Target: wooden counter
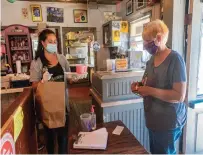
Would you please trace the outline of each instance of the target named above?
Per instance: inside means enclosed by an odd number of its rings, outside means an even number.
[[[8,141],[14,146],[14,148],[0,149],[1,153],[5,152],[9,153],[24,154],[36,154],[37,152],[37,142],[36,138],[35,121],[34,105],[33,94],[32,88],[23,88],[25,89],[19,88],[21,89],[3,90],[1,92],[1,111],[2,109],[1,118],[1,131],[0,135],[1,139],[1,145],[7,146],[4,142],[9,139],[3,139],[3,137],[7,137],[4,135],[8,135],[12,138]],[[13,98],[10,101],[9,98]],[[13,150],[8,150],[11,149]]]
[[[128,129],[121,121],[113,121],[115,122],[104,123],[97,125],[97,127],[98,129],[104,127],[106,128],[109,135],[108,136],[107,150],[91,150],[77,149],[73,149],[73,139],[70,140],[70,146],[69,153],[72,154],[149,154],[145,149],[138,141],[134,136]],[[122,126],[124,126],[124,130],[122,132],[120,136],[112,134],[113,130],[115,129],[117,125]]]
[[[116,101],[112,101],[106,102],[102,100],[102,99],[94,89],[91,89],[90,92],[92,96],[92,104],[95,105],[95,110],[97,121],[97,123],[103,123],[110,122],[118,120],[121,120],[133,134],[142,145],[149,151],[149,139],[148,130],[146,127],[145,123],[144,110],[143,103],[143,99],[139,97],[139,98],[125,100],[121,99]]]

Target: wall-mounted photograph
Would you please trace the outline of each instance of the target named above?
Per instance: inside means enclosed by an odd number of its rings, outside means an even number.
[[[41,5],[30,5],[31,9],[32,19],[33,22],[42,22],[43,21],[42,12]]]
[[[146,0],[136,0],[136,10],[138,10],[143,9],[146,5]]]
[[[73,11],[74,23],[87,23],[88,22],[87,11],[87,10],[76,9],[74,10]]]
[[[48,7],[47,8],[47,21],[50,22],[63,23],[64,21],[64,12],[63,8]]]
[[[126,16],[127,16],[133,13],[133,0],[129,0],[126,4]]]

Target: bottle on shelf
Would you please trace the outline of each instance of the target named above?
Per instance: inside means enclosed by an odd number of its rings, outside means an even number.
[[[18,38],[17,43],[17,47],[20,47],[20,38]]]
[[[96,106],[92,105],[91,110],[91,125],[92,123],[91,127],[92,125],[92,130],[95,130],[96,128],[96,115],[94,109],[94,107]]]
[[[26,37],[25,42],[25,46],[28,46],[28,39]]]
[[[20,47],[23,47],[23,38],[21,38],[20,41]]]
[[[23,53],[23,58],[25,62],[27,60],[26,55],[26,53]]]
[[[14,45],[14,38],[11,38],[10,43],[12,48]]]
[[[22,41],[22,45],[24,48],[25,44],[25,39],[23,39]]]

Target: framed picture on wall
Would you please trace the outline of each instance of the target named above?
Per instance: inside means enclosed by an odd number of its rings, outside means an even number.
[[[48,7],[47,8],[47,21],[50,22],[63,23],[64,21],[64,12],[63,8]]]
[[[41,5],[30,5],[31,9],[32,19],[33,22],[42,22],[43,21],[42,12]]]
[[[126,16],[127,16],[133,13],[133,0],[129,0],[126,4]]]
[[[138,10],[142,9],[146,6],[145,3],[146,5],[146,0],[136,0],[136,10]]]
[[[88,21],[87,10],[75,9],[73,11],[74,23],[87,23]]]

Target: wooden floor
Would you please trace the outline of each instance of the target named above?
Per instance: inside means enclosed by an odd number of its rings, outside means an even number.
[[[87,87],[78,87],[74,88],[70,88],[69,91],[69,98],[70,110],[69,131],[69,135],[76,132],[80,125],[80,114],[87,112],[90,112],[91,104],[91,96],[89,94],[90,91],[88,90],[91,88]],[[43,144],[45,144],[45,139],[42,131],[40,138]],[[46,148],[44,148],[44,149],[38,152],[40,154],[46,154]],[[55,150],[57,150],[56,148]]]

